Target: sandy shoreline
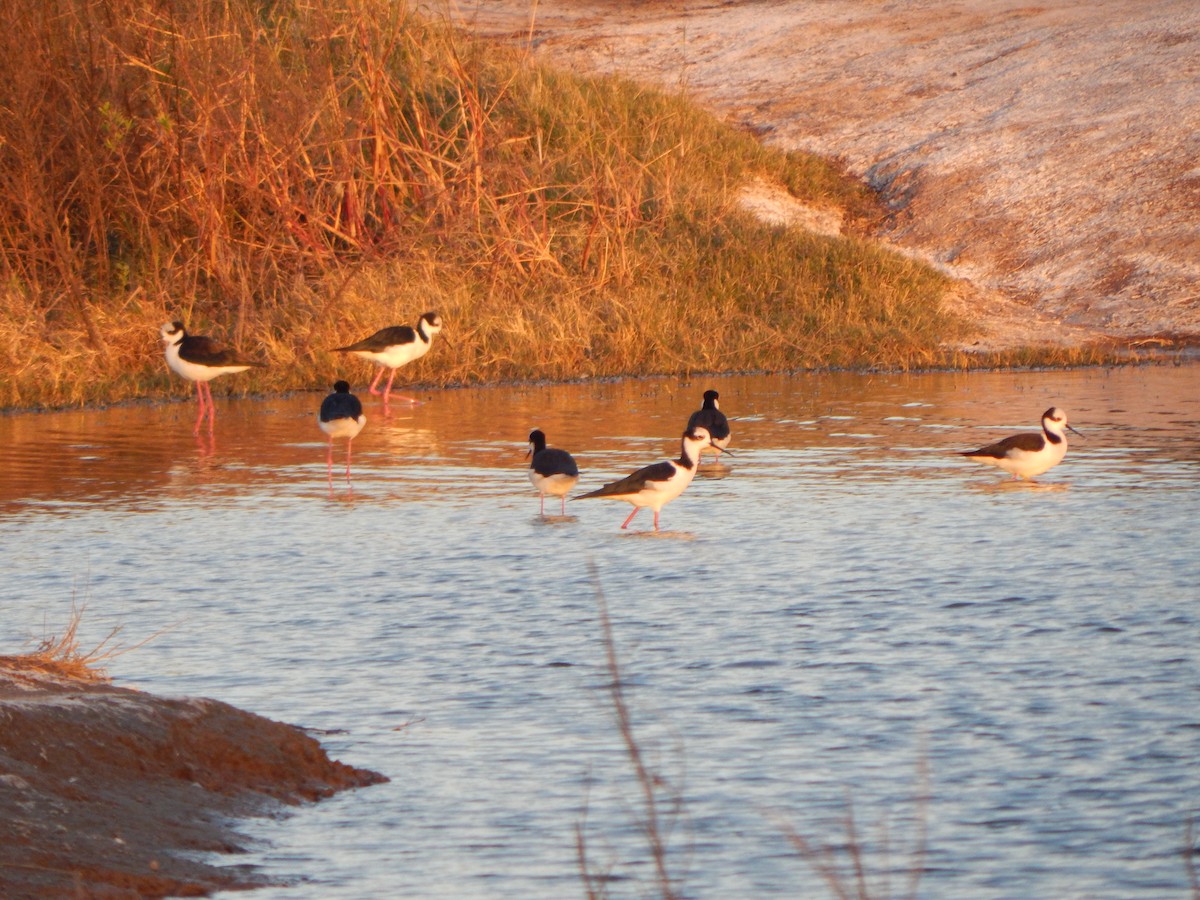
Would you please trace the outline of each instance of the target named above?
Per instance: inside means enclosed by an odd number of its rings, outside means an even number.
[[[9,900],[63,896],[112,898],[131,897],[200,896],[219,890],[266,885],[263,876],[247,866],[207,864],[180,854],[201,852],[236,854],[242,839],[236,830],[238,818],[278,813],[284,807],[324,798],[342,790],[386,781],[385,776],[330,760],[317,741],[298,728],[275,722],[214,700],[161,698],[101,682],[85,681],[30,671],[12,658],[0,657],[0,895]]]
[[[529,45],[544,60],[581,71],[618,73],[671,89],[681,89],[726,118],[761,135],[769,143],[838,159],[881,192],[891,213],[879,236],[965,280],[953,303],[982,327],[982,345],[993,347],[1159,336],[1196,340],[1200,332],[1200,6],[1189,1],[1061,0],[1035,5],[1005,0],[912,0],[872,3],[855,0],[731,0],[635,2],[616,0],[463,0],[451,5],[451,19],[481,35]]]

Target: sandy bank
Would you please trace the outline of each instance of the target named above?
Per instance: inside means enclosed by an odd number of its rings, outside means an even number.
[[[455,20],[487,36],[529,43],[547,61],[586,71],[613,71],[690,94],[730,120],[758,132],[771,144],[837,158],[883,193],[892,213],[880,236],[966,280],[960,307],[984,328],[986,345],[1002,347],[1035,341],[1075,343],[1095,337],[1200,336],[1200,5],[1189,0],[1057,0],[1033,5],[1015,0],[912,0],[864,3],[860,0],[658,0],[468,0],[453,4]]]
[[[321,799],[343,789],[387,781],[382,775],[330,760],[317,742],[300,730],[208,699],[165,699],[99,682],[86,682],[30,671],[11,658],[0,657],[0,895],[7,899],[57,897],[119,898],[205,895],[215,890],[259,886],[264,879],[248,867],[211,865],[181,856],[181,851],[235,853],[239,849],[235,818],[276,813],[282,806]]]

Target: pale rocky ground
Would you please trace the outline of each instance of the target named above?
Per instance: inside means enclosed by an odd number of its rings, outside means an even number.
[[[449,12],[456,22],[487,36],[527,43],[546,61],[583,71],[613,72],[681,91],[774,145],[834,157],[882,192],[892,214],[880,237],[937,265],[966,283],[954,301],[981,326],[980,346],[1011,346],[1037,340],[1073,344],[1093,338],[1200,338],[1200,4],[1193,0],[1052,0],[1039,4],[997,0],[706,0],[648,0],[457,0]]]

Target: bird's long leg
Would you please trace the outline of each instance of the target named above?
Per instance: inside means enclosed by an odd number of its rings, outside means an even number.
[[[565,517],[565,494],[560,496],[560,500],[561,510],[560,514]]]
[[[351,450],[353,438],[349,438],[347,445],[346,475],[346,479],[348,484],[350,483],[351,459]]]
[[[626,529],[629,524],[637,513],[639,512],[641,507],[635,506],[630,514],[622,524],[620,529]],[[657,519],[657,513],[656,516]]]
[[[543,492],[539,494],[540,502],[540,513],[543,517],[545,516],[544,507],[544,500],[545,494]]]
[[[330,435],[327,446],[327,479],[331,490],[332,488],[332,471],[333,449],[333,437]]]
[[[205,391],[208,407],[209,431],[210,436],[212,435],[215,422],[215,406],[211,391],[211,385],[205,381]]]
[[[202,382],[196,381],[196,392],[198,408],[198,413],[194,428],[194,434],[199,435],[201,424],[203,420],[205,411],[204,396],[202,386]]]
[[[377,386],[383,375],[386,367],[380,366],[375,377],[372,381],[369,388],[369,393],[373,395],[379,395],[380,392],[377,390]]]
[[[198,435],[207,412],[209,419],[209,430],[211,435],[213,427],[213,404],[210,389],[207,382],[197,381],[196,386],[197,391],[198,413],[194,433]]]
[[[659,530],[659,511],[655,509],[654,514],[654,529],[657,533]]]
[[[387,404],[392,386],[397,370],[393,368],[391,369],[386,388],[383,393],[385,406]]]

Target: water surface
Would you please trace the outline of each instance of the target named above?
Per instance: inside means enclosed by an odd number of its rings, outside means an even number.
[[[928,833],[920,897],[1151,898],[1188,895],[1184,829],[1200,803],[1200,672],[1195,525],[1200,511],[1200,368],[1162,367],[1024,373],[752,376],[424,392],[421,406],[367,404],[368,425],[355,444],[351,483],[326,481],[325,442],[314,421],[320,395],[219,402],[214,437],[194,438],[190,402],[0,418],[0,560],[5,653],[57,629],[84,603],[84,643],[120,628],[118,642],[152,641],[108,663],[116,683],[162,694],[207,696],[314,730],[333,757],[389,775],[389,784],[347,793],[279,819],[245,822],[251,860],[289,885],[256,893],[263,898],[556,898],[581,895],[574,830],[582,828],[593,864],[611,872],[613,897],[645,896],[654,879],[638,824],[640,796],[612,716],[596,595],[605,596],[642,750],[681,803],[668,817],[672,869],[690,898],[825,896],[825,887],[788,839],[790,829],[815,843],[840,841],[851,809],[876,887],[902,893],[920,832]],[[543,519],[524,471],[525,436],[536,426],[579,460],[582,492],[678,451],[678,434],[709,386],[733,420],[735,458],[706,470],[662,515],[663,534],[653,535],[648,511],[621,532],[627,504],[589,499]],[[1079,431],[1064,463],[1030,486],[955,454],[1032,427],[1049,405],[1065,407]]]

